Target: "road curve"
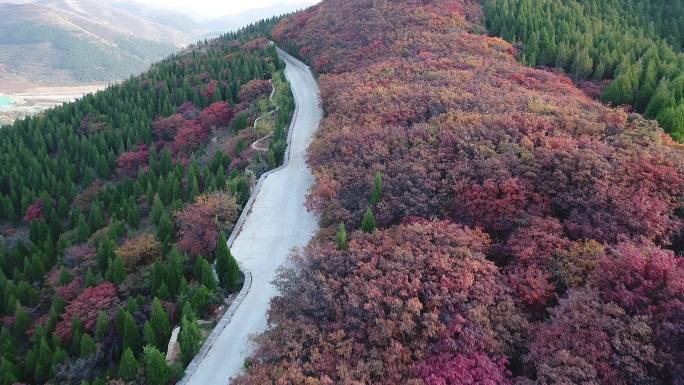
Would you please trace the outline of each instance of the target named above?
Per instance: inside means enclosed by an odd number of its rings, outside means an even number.
[[[238,224],[238,228],[232,244],[231,251],[238,261],[242,270],[250,272],[252,276],[251,288],[223,330],[196,369],[184,382],[191,385],[226,384],[243,368],[244,362],[253,350],[249,337],[266,329],[266,315],[270,301],[278,292],[271,283],[279,267],[286,263],[291,249],[306,245],[317,229],[317,220],[314,215],[308,212],[304,205],[306,195],[314,180],[306,162],[306,151],[313,138],[323,114],[317,84],[308,66],[278,48],[279,55],[287,64],[285,74],[291,85],[296,107],[290,127],[288,151],[285,164],[262,179],[253,195],[253,203],[242,225]]]

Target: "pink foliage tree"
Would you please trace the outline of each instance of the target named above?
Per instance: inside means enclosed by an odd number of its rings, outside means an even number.
[[[39,198],[32,204],[27,208],[25,215],[23,219],[27,222],[32,222],[32,221],[43,217],[43,208],[44,204],[42,199]]]
[[[213,103],[201,112],[200,117],[200,121],[203,127],[207,128],[228,126],[233,116],[233,112],[229,104],[222,101]]]
[[[175,136],[175,146],[178,153],[187,155],[198,149],[203,144],[206,142],[209,136],[209,130],[196,121],[186,121],[178,131]]]
[[[145,168],[148,164],[149,153],[146,144],[140,144],[137,151],[130,151],[120,154],[117,160],[118,169],[121,174],[130,177],[134,177],[140,168]]]
[[[68,340],[71,336],[72,321],[75,316],[82,321],[85,330],[91,332],[94,330],[96,323],[98,314],[101,310],[106,312],[110,310],[117,304],[118,300],[116,287],[112,283],[106,282],[95,287],[85,289],[81,294],[68,304],[64,312],[61,316],[61,321],[57,324],[55,332],[62,340]]]
[[[216,247],[217,239],[217,227],[214,219],[213,210],[208,205],[200,204],[191,204],[185,206],[182,210],[176,213],[176,218],[178,225],[178,234],[179,236],[178,245],[180,249],[196,256],[210,256]]]

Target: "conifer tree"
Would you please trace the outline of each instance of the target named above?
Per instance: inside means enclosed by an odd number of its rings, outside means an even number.
[[[371,197],[371,202],[373,205],[377,205],[380,201],[382,197],[382,175],[379,171],[375,175],[374,183],[372,192]]]
[[[155,335],[155,333],[149,321],[145,321],[143,328],[143,344],[146,345],[157,345],[157,339]]]
[[[112,260],[110,260],[109,264],[109,268],[106,275],[107,280],[108,280],[116,285],[121,285],[125,281],[126,277],[126,271],[125,264],[122,258],[117,256]]]
[[[348,242],[346,228],[344,223],[340,223],[336,236],[336,242],[338,250],[346,250],[348,246]]]
[[[144,346],[143,354],[145,369],[145,385],[166,385],[170,379],[170,369],[167,364],[164,355],[155,347],[150,345]]]
[[[92,231],[99,229],[105,226],[105,220],[101,210],[100,205],[96,202],[92,202],[89,212],[89,224]]]
[[[75,235],[77,243],[82,243],[87,241],[91,234],[90,228],[86,221],[85,217],[81,213],[77,220],[76,231]]]
[[[185,365],[188,365],[197,353],[202,345],[202,336],[200,328],[195,317],[184,315],[181,322],[181,326],[179,334],[179,342],[182,358]]]
[[[168,212],[164,212],[161,216],[157,228],[157,237],[161,242],[168,243],[173,242],[175,236],[176,230],[174,225]]]
[[[134,380],[138,372],[139,364],[130,348],[126,348],[122,356],[119,364],[118,375],[120,378],[126,381],[130,381]]]
[[[132,316],[128,311],[124,311],[123,314],[123,349],[130,348],[134,352],[139,352],[142,346],[141,341],[141,337],[136,324]]]
[[[367,233],[371,233],[375,231],[376,227],[376,223],[375,218],[371,210],[367,209],[362,220],[361,225],[361,230]]]
[[[96,346],[95,342],[89,334],[85,333],[81,338],[80,345],[80,358],[86,358],[94,354],[96,350]]]
[[[95,287],[97,284],[97,278],[90,268],[88,268],[85,275],[85,285],[88,287]]]
[[[150,323],[155,334],[156,338],[155,344],[160,350],[164,350],[165,348],[171,333],[171,326],[168,315],[160,303],[159,299],[156,298],[153,300],[150,317]]]
[[[103,311],[99,311],[98,316],[96,322],[95,335],[98,339],[102,339],[106,334],[109,328],[109,324],[110,320],[109,316]]]
[[[205,286],[212,291],[215,291],[217,288],[217,283],[211,266],[204,257],[198,257],[194,269],[195,277],[201,284]]]
[[[217,245],[216,256],[216,271],[222,287],[227,290],[236,290],[239,283],[240,277],[239,265],[231,253],[228,247],[224,234],[220,233]]]
[[[178,294],[179,283],[181,282],[184,277],[183,268],[183,263],[184,257],[178,250],[174,245],[169,255],[168,260],[166,266],[166,285],[172,295]]]

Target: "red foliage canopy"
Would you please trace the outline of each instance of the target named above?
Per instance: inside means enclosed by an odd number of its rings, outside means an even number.
[[[304,269],[287,272],[279,283],[284,296],[275,299],[269,314],[273,330],[265,335],[257,355],[258,363],[248,369],[249,375],[238,380],[238,384],[259,384],[276,382],[301,383],[305,375],[314,376],[323,383],[363,383],[386,384],[406,383],[410,378],[420,378],[434,384],[468,384],[478,373],[489,372],[485,378],[506,380],[504,355],[520,342],[520,331],[524,329],[525,321],[516,308],[495,266],[484,257],[490,241],[484,233],[444,222],[430,222],[405,225],[368,235],[355,233],[347,252],[338,251],[329,244],[309,248],[299,262]],[[375,365],[381,362],[392,365]],[[470,381],[464,371],[469,371]]]
[[[225,127],[229,125],[233,116],[233,112],[229,104],[225,102],[214,102],[200,113],[200,121],[203,127],[207,128],[218,127]]]
[[[191,113],[194,106],[190,103],[186,103],[178,109],[180,113],[172,115],[166,118],[159,117],[155,121],[152,128],[157,140],[167,141],[172,141],[175,137],[177,132],[187,121],[185,115]]]
[[[32,221],[43,217],[43,200],[40,198],[28,207],[24,216],[23,220],[27,222],[32,222]]]
[[[149,153],[146,144],[140,144],[137,151],[129,151],[120,154],[117,160],[118,169],[121,174],[131,177],[135,176],[140,168],[145,168],[148,164]]]
[[[178,233],[179,237],[178,244],[179,248],[196,256],[209,256],[216,249],[217,235],[217,227],[214,218],[212,209],[208,206],[203,204],[191,204],[185,206],[182,210],[176,213],[176,218],[178,225]]]
[[[238,94],[238,97],[241,102],[246,102],[248,103],[255,100],[268,95],[272,91],[272,86],[269,81],[265,80],[253,79],[255,80],[251,80],[242,86]]]
[[[321,213],[321,240],[342,222],[354,230],[370,206],[384,232],[370,236],[354,236],[346,253],[325,245],[310,247],[303,260],[303,271],[282,281],[284,296],[274,301],[271,319],[276,327],[263,337],[256,363],[240,383],[290,382],[351,383],[462,383],[478,377],[493,383],[507,382],[506,361],[520,383],[563,384],[611,384],[681,382],[684,375],[680,334],[682,330],[682,264],[675,256],[684,252],[684,217],[681,212],[684,189],[684,151],[665,137],[656,123],[588,99],[567,76],[519,65],[512,44],[484,35],[479,1],[465,0],[401,1],[393,0],[328,0],[286,19],[273,30],[273,39],[293,48],[318,71],[325,118],[308,157],[316,179],[308,205]],[[400,225],[405,217],[438,218],[484,230],[494,245],[476,249],[498,264],[482,260],[490,271],[476,280],[490,289],[473,298],[462,292],[477,263],[462,265],[441,259],[442,253],[461,257],[451,249],[450,237],[475,230],[443,224],[437,240],[428,242],[416,233],[436,231],[433,225],[411,219]],[[493,296],[492,292],[503,293],[537,322],[524,346],[500,341],[516,341],[499,330],[517,330],[518,321],[496,329],[499,318],[483,309],[478,318],[463,309]],[[382,173],[382,200],[370,203],[375,172]],[[436,266],[424,261],[421,255],[430,255]],[[410,257],[410,274],[401,262]],[[408,304],[415,293],[419,303]]]
[[[81,294],[68,304],[64,312],[60,317],[61,319],[56,327],[55,332],[62,340],[68,340],[71,336],[72,319],[77,316],[82,322],[85,330],[91,332],[94,330],[98,314],[101,310],[106,312],[112,309],[118,302],[116,287],[112,283],[106,282],[95,287],[85,289]]]
[[[185,121],[182,127],[181,126],[175,136],[175,146],[177,151],[182,154],[189,154],[193,152],[206,142],[209,136],[209,130],[196,121]]]

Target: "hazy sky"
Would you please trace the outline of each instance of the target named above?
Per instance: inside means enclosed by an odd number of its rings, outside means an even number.
[[[209,18],[238,13],[251,9],[267,7],[279,3],[301,4],[303,3],[309,5],[314,4],[319,2],[319,0],[222,0],[138,0],[138,1],[154,8],[169,9],[174,9],[192,13],[196,15]]]

